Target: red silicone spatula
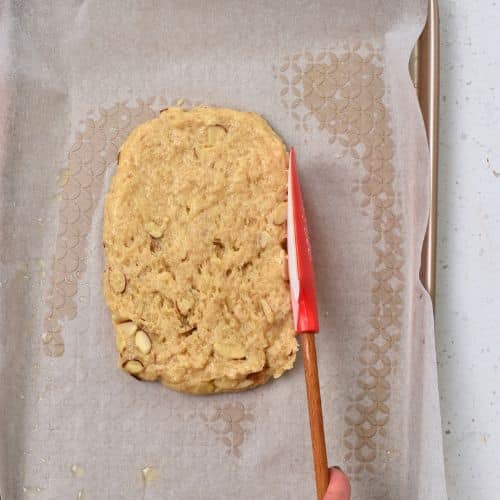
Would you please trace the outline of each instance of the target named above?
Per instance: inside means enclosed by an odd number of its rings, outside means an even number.
[[[288,215],[287,230],[288,262],[294,326],[297,333],[301,338],[309,414],[310,428],[314,462],[317,496],[318,500],[322,500],[328,487],[329,475],[324,432],[315,343],[314,335],[319,331],[319,327],[312,257],[307,225],[296,166],[295,150],[291,147],[289,163],[288,188]]]

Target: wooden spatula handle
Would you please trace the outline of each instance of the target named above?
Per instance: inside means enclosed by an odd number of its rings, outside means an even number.
[[[317,497],[318,500],[322,500],[328,487],[329,479],[329,474],[326,450],[322,411],[317,362],[314,333],[302,333],[300,336],[302,340],[303,356],[305,377],[309,412],[309,418],[315,473]]]

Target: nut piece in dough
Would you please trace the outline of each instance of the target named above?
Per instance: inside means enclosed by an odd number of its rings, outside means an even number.
[[[241,359],[245,357],[246,353],[244,347],[236,343],[232,342],[215,342],[213,346],[216,353],[228,359]]]
[[[115,325],[125,322],[129,321],[129,316],[125,316],[119,313],[115,313],[113,314],[112,315],[112,320]]]
[[[130,337],[131,336],[136,332],[138,328],[136,324],[135,323],[131,321],[126,321],[128,322],[121,323],[116,327],[118,332],[122,335],[126,337]]]
[[[123,272],[118,269],[111,269],[109,272],[109,283],[111,288],[115,293],[119,294],[124,292],[126,287],[126,278]]]
[[[274,321],[274,315],[272,310],[269,304],[265,299],[261,299],[260,304],[261,302],[261,307],[268,323],[273,323]]]
[[[243,381],[239,382],[237,387],[240,389],[244,389],[249,387],[253,385],[254,383],[252,380],[248,379],[244,379]]]
[[[131,321],[127,321],[116,325],[115,323],[116,333],[116,348],[119,353],[123,352],[127,346],[128,341],[131,336],[137,331],[137,325]]]
[[[133,375],[136,375],[140,373],[144,370],[144,367],[140,361],[136,360],[130,360],[125,363],[124,368],[127,372]]]
[[[273,216],[273,223],[276,225],[281,225],[285,223],[287,219],[288,210],[288,206],[287,203],[281,203],[274,209]]]
[[[221,125],[212,125],[214,126],[209,126],[207,130],[207,140],[209,145],[212,146],[223,139],[226,134],[226,129]]]
[[[152,346],[151,340],[150,339],[146,332],[142,330],[138,330],[135,335],[135,344],[138,349],[144,354],[146,355],[150,353]]]
[[[233,389],[238,386],[239,386],[238,380],[235,380],[225,377],[222,378],[214,380],[214,382],[215,386],[219,389],[227,390],[228,389]]]
[[[119,335],[116,335],[115,342],[116,348],[119,353],[120,353],[126,349],[127,343],[125,338]]]
[[[265,231],[264,231],[260,233],[258,240],[259,247],[262,249],[265,249],[270,242],[271,240],[271,236]]]
[[[150,221],[145,224],[145,228],[148,233],[149,234],[154,238],[161,238],[163,235],[163,229],[154,222]]]
[[[188,295],[186,295],[177,300],[176,304],[179,311],[183,316],[187,316],[188,314],[191,310],[194,304],[194,300],[192,296]]]

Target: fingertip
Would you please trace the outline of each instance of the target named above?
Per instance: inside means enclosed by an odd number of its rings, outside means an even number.
[[[335,467],[330,469],[330,479],[329,484],[324,500],[350,500],[351,489],[349,481],[347,477],[341,469]]]

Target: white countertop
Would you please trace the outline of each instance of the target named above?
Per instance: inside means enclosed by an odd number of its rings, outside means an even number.
[[[486,0],[441,0],[441,121],[440,150],[436,333],[448,492],[450,500],[494,500],[500,497],[500,1]]]

